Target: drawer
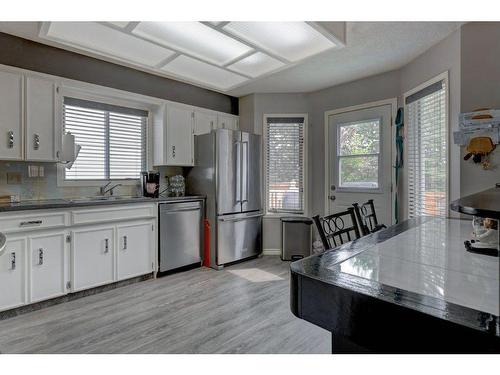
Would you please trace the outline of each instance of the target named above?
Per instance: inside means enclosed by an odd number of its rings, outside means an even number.
[[[13,232],[33,231],[34,230],[54,228],[65,227],[68,222],[68,216],[66,212],[62,211],[57,212],[43,211],[35,211],[37,212],[23,213],[2,213],[0,216],[0,225],[1,231],[6,233]]]
[[[77,225],[101,223],[105,222],[118,221],[156,217],[157,209],[156,204],[141,205],[137,204],[130,205],[118,205],[115,207],[104,207],[84,209],[75,210],[71,211],[71,221],[72,225]]]

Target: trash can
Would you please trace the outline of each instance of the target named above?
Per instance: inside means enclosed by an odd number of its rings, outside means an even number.
[[[281,259],[285,261],[294,261],[311,255],[312,239],[312,230],[311,226],[313,222],[312,220],[306,217],[281,217]]]

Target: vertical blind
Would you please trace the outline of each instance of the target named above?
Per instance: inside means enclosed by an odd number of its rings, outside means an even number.
[[[446,87],[444,79],[406,98],[406,103],[408,118],[407,130],[408,178],[408,217],[412,217],[424,215],[437,216],[446,216],[448,211],[448,188],[448,153],[446,101]]]
[[[71,169],[65,171],[65,180],[99,180],[122,179],[136,179],[140,177],[140,172],[146,169],[146,133],[148,113],[146,111],[67,97],[64,99],[63,118],[65,131],[70,132],[75,136],[75,142],[82,147],[78,157]]]
[[[294,213],[304,213],[304,117],[285,117],[281,118],[273,117],[268,117],[266,125],[266,169],[267,197],[267,206],[268,212],[277,213],[285,212]]]

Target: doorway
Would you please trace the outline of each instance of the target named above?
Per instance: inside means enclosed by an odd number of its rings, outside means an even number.
[[[392,164],[393,154],[392,150],[393,130],[392,122],[397,105],[397,99],[391,99],[378,102],[326,112],[325,119],[325,215],[346,210],[353,202],[363,203],[369,200],[373,199],[379,222],[389,225],[393,223],[393,171]]]

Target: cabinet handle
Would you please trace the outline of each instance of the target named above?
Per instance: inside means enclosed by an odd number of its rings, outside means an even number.
[[[42,224],[42,220],[34,220],[30,221],[25,221],[20,223],[21,228],[22,227],[27,226],[37,225],[41,225]]]
[[[44,252],[43,248],[41,248],[37,251],[39,252],[38,261],[38,265],[43,265]]]
[[[127,248],[127,236],[123,236],[123,250],[126,250]]]
[[[175,150],[175,146],[176,145],[172,146],[172,157],[175,158],[176,151]]]
[[[13,148],[14,146],[14,133],[11,129],[7,134],[8,135],[7,140],[8,138],[8,142],[7,147],[9,148]]]
[[[109,252],[109,239],[106,238],[105,241],[105,250],[104,252],[105,254]]]
[[[210,126],[211,130],[214,130],[214,122],[212,121],[210,121]]]
[[[34,150],[38,150],[40,146],[40,138],[38,134],[34,134],[34,140],[33,138],[34,143],[33,146]]]
[[[9,269],[14,270],[16,269],[16,254],[17,253],[13,252],[11,254],[11,268]]]

